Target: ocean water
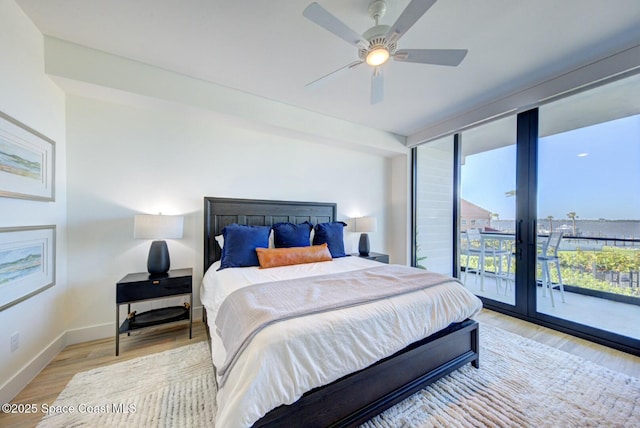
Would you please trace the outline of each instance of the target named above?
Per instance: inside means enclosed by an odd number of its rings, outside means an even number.
[[[576,227],[577,236],[583,238],[640,239],[640,220],[583,220],[577,219],[575,223]],[[515,233],[515,220],[491,220],[491,227],[504,232]],[[573,224],[571,220],[552,220],[553,231],[562,230],[569,236],[573,235]],[[538,227],[540,233],[549,233],[549,221],[545,219],[538,219]]]

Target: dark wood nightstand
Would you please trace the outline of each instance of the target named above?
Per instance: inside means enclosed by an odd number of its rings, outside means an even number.
[[[354,256],[376,261],[382,263],[388,264],[389,262],[389,255],[380,253],[370,252],[368,256],[362,256],[358,253],[353,253],[352,256]]]
[[[120,334],[129,333],[134,330],[146,328],[177,321],[189,321],[189,338],[192,339],[192,309],[193,305],[192,282],[192,268],[171,270],[165,276],[151,276],[148,272],[128,274],[116,284],[116,356],[119,356],[119,340]],[[175,306],[155,309],[138,314],[131,312],[131,304],[146,301],[172,297],[189,295],[189,302],[181,306]],[[122,304],[127,304],[128,317],[120,325],[120,308]]]

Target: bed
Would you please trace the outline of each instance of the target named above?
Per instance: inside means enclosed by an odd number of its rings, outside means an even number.
[[[320,224],[335,222],[337,206],[331,203],[273,201],[206,197],[204,201],[204,277],[201,294],[219,385],[217,426],[276,426],[335,427],[356,426],[406,398],[443,376],[468,363],[479,368],[478,323],[463,314],[474,315],[482,305],[474,295],[464,296],[465,308],[456,310],[457,321],[443,323],[438,314],[437,331],[410,332],[417,337],[398,349],[392,348],[408,338],[397,338],[398,343],[387,344],[388,339],[377,340],[375,353],[388,352],[384,355],[369,355],[371,333],[364,333],[365,328],[350,328],[348,334],[370,334],[366,336],[349,338],[352,349],[332,345],[333,335],[315,331],[300,340],[296,336],[329,323],[334,332],[336,319],[362,309],[346,308],[271,325],[253,336],[253,341],[230,368],[221,363],[225,357],[213,314],[219,312],[226,281],[255,282],[274,280],[283,281],[299,276],[341,275],[345,272],[355,275],[365,271],[377,272],[381,270],[380,264],[357,257],[345,257],[331,261],[271,269],[245,268],[219,270],[222,252],[216,237],[229,225],[268,226],[283,222]],[[413,293],[381,300],[374,305],[391,305],[416,304]],[[272,350],[268,341],[278,341],[281,337],[288,351]],[[307,368],[306,358],[317,359],[312,370]],[[374,322],[356,315],[358,321],[364,326]],[[252,365],[262,364],[257,381]],[[449,296],[447,291],[442,299],[461,299]],[[315,372],[298,374],[302,368]],[[423,322],[411,314],[412,322]],[[289,347],[299,354],[291,357]],[[282,325],[290,325],[289,330],[280,330]],[[296,371],[293,382],[287,376]],[[296,342],[285,342],[290,335]],[[457,285],[446,290],[462,288]],[[437,293],[430,290],[419,293]],[[437,286],[444,289],[447,283]],[[301,348],[305,355],[300,357]]]

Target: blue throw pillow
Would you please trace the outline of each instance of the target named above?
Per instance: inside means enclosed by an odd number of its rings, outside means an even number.
[[[222,234],[224,238],[224,245],[222,250],[220,270],[231,267],[238,267],[259,266],[259,261],[255,249],[259,247],[262,248],[268,248],[270,230],[270,226],[250,226],[244,225],[232,224],[222,229]]]
[[[276,248],[280,248],[303,247],[310,246],[310,233],[313,227],[313,225],[307,221],[300,224],[296,224],[285,222],[277,223],[272,226],[274,233],[274,244]]]
[[[319,245],[327,242],[328,247],[333,258],[343,257],[347,256],[344,249],[344,237],[343,230],[347,223],[341,222],[332,222],[330,223],[321,223],[316,225],[314,229],[315,233],[313,241],[313,245]]]

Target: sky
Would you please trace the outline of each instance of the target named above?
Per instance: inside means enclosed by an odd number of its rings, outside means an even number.
[[[538,218],[552,217],[557,220],[568,219],[567,213],[575,212],[578,219],[617,219],[640,220],[640,114],[542,138],[539,142],[538,163]],[[466,157],[462,170],[462,198],[499,215],[499,219],[515,219],[515,198],[505,196],[506,192],[516,189],[515,178],[516,144]]]

